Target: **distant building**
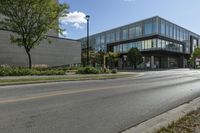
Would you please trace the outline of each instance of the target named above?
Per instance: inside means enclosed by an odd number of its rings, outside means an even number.
[[[196,47],[200,46],[200,35],[194,33],[186,29],[168,21],[160,17],[156,16],[151,18],[140,21],[123,26],[113,29],[106,31],[90,36],[90,49],[97,51],[103,50],[104,51],[109,51],[120,52],[121,58],[119,61],[119,67],[129,67],[129,64],[126,59],[127,52],[132,48],[138,48],[144,56],[143,58],[144,62],[138,67],[143,68],[182,68],[187,67],[187,61],[192,53]],[[82,46],[82,50],[86,49],[86,38],[80,39]]]

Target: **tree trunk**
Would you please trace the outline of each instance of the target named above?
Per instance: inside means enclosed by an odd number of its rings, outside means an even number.
[[[137,63],[134,63],[134,68],[136,71],[137,67]]]
[[[32,63],[30,51],[26,50],[27,56],[28,54],[29,64],[29,69],[33,68],[32,67]]]

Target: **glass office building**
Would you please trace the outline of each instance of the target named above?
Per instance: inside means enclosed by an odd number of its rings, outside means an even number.
[[[140,65],[141,68],[182,68],[187,67],[187,61],[195,48],[199,46],[200,40],[200,35],[194,33],[182,27],[168,21],[160,17],[156,16],[151,18],[140,21],[130,24],[113,29],[103,32],[90,36],[90,49],[96,51],[96,52],[101,50],[106,52],[111,51],[120,53],[119,67],[123,65],[123,66],[128,67],[128,64],[126,60],[126,55],[130,48],[138,48],[141,52],[143,56],[143,61],[144,59],[143,65]],[[81,41],[82,45],[82,49],[86,48],[86,38],[82,38]]]

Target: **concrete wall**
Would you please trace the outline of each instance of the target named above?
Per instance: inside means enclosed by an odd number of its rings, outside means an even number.
[[[52,42],[50,45],[47,41],[44,41],[38,46],[31,51],[32,57],[32,61],[33,65],[40,65],[42,64],[50,66],[50,67],[55,66],[65,65],[72,64],[81,63],[81,46],[80,42],[72,40],[62,39],[61,39],[50,37],[50,38]],[[10,32],[0,30],[0,65],[4,64],[12,66],[28,66],[28,58],[25,51],[23,47],[18,47],[17,45],[13,44],[10,43]]]

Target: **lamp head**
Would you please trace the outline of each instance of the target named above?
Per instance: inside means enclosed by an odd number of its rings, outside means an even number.
[[[85,17],[88,21],[90,17],[91,16],[87,15]]]

